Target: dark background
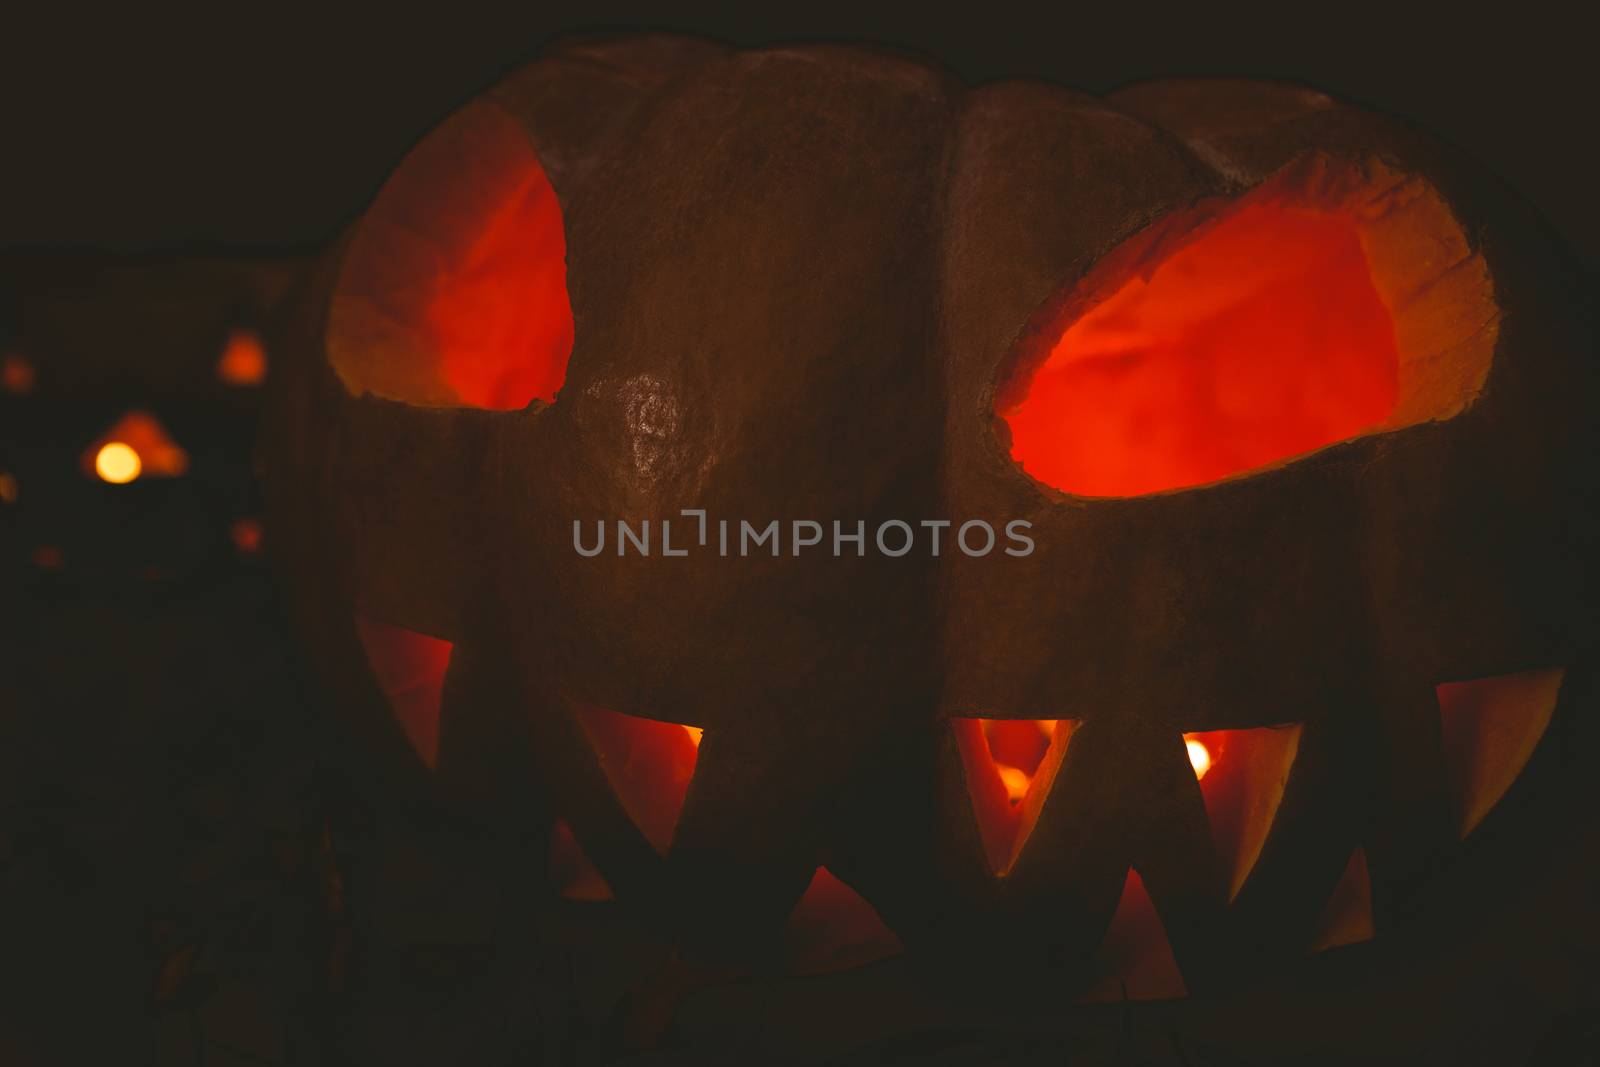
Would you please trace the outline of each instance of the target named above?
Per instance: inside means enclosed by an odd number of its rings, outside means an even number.
[[[1179,74],[1230,74],[1295,80],[1417,121],[1471,153],[1527,195],[1593,266],[1600,251],[1592,141],[1596,47],[1575,6],[1457,4],[1417,11],[1404,4],[1287,3],[1252,11],[1196,3],[1163,7],[1098,0],[1017,10],[991,4],[692,8],[634,3],[522,4],[501,11],[465,3],[358,9],[265,4],[183,12],[135,4],[113,13],[10,14],[0,66],[0,248],[63,244],[138,249],[188,244],[301,246],[319,241],[359,209],[403,151],[447,112],[560,31],[659,28],[707,34],[738,43],[821,38],[880,42],[933,57],[970,81],[1038,76],[1099,93],[1133,80]]]
[[[1418,122],[1476,157],[1531,199],[1592,271],[1600,261],[1592,124],[1595,45],[1575,16],[1554,17],[1529,5],[1432,13],[1298,2],[1248,14],[1206,6],[1059,4],[1031,13],[970,4],[960,16],[901,8],[664,11],[638,4],[526,5],[500,13],[465,4],[363,11],[268,5],[187,11],[133,6],[118,12],[5,12],[0,18],[0,344],[17,343],[37,363],[38,385],[25,397],[0,393],[0,467],[18,474],[22,501],[0,512],[0,1064],[533,1063],[587,1047],[597,1014],[579,1004],[589,952],[495,941],[472,923],[495,908],[450,850],[459,834],[362,805],[345,787],[346,743],[307,691],[264,558],[235,551],[229,524],[260,512],[250,462],[259,395],[219,385],[211,367],[230,327],[263,325],[272,301],[320,244],[359,211],[409,145],[455,107],[560,32],[672,28],[745,44],[798,39],[868,40],[925,55],[972,81],[1031,75],[1098,92],[1151,76],[1221,74],[1291,79]],[[1534,939],[1517,923],[1487,924],[1503,950],[1463,943],[1452,975],[1500,975],[1472,1002],[1438,993],[1412,1037],[1425,1048],[1459,1018],[1451,1048],[1520,1048],[1550,1067],[1578,1062],[1598,1045],[1595,924],[1565,927],[1600,883],[1592,829],[1544,873],[1518,907],[1549,919]],[[186,478],[105,487],[78,470],[81,451],[123,411],[152,410],[192,456]],[[1154,1014],[1135,1026],[1108,1016],[1105,1048],[1070,1062],[1219,1063]],[[899,1062],[920,1062],[963,1041],[980,1061],[995,1038],[935,1020]],[[441,916],[462,922],[419,948],[386,938],[387,921],[409,930]],[[1359,1045],[1362,1030],[1333,1003],[1315,1016]],[[1388,989],[1397,1003],[1426,1000],[1399,975]],[[1289,1013],[1278,1024],[1288,1048],[1302,1040]],[[1036,1062],[1064,1062],[1053,1034]],[[65,563],[38,565],[39,547],[54,546]]]

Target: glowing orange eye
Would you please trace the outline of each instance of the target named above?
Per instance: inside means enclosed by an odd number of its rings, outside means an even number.
[[[1201,485],[1280,462],[1373,432],[1452,418],[1477,400],[1492,360],[1498,318],[1488,271],[1447,204],[1424,179],[1393,170],[1379,160],[1343,160],[1313,153],[1302,157],[1237,200],[1211,199],[1165,217],[1106,254],[1047,306],[1019,345],[997,387],[995,414],[1007,424],[1012,457],[1032,479],[1079,496],[1130,496]]]
[[[1351,161],[1308,154],[1239,199],[1204,201],[1150,226],[1109,253],[1045,311],[1020,346],[997,391],[996,413],[1008,426],[1012,459],[1042,484],[1079,496],[1131,496],[1200,485],[1264,467],[1373,432],[1452,418],[1474,403],[1486,379],[1497,335],[1497,311],[1487,268],[1446,203],[1427,182],[1373,160]]]
[[[1177,249],[1153,264],[1142,262],[1120,279],[1098,279],[1104,296],[1062,331],[1019,402],[1004,414],[1012,433],[1012,455],[1035,479],[1067,492],[1089,496],[1128,496],[1206,483],[1343,440],[1384,421],[1396,404],[1397,362],[1394,322],[1374,286],[1354,217],[1265,198],[1223,208],[1190,231]]]
[[[560,205],[524,128],[505,111],[490,103],[471,104],[417,146],[390,179],[352,237],[330,312],[328,346],[330,359],[352,393],[367,392],[415,404],[508,410],[523,408],[536,399],[552,402],[563,383],[573,341],[573,320],[566,287],[565,238]]]

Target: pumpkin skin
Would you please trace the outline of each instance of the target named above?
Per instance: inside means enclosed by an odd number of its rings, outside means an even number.
[[[1033,82],[969,88],[907,59],[834,46],[739,53],[698,41],[650,37],[556,47],[469,107],[466,123],[523,130],[560,204],[574,340],[556,400],[503,411],[454,405],[431,365],[338,326],[365,222],[333,249],[284,332],[264,453],[272,537],[307,644],[375,768],[476,819],[561,816],[622,902],[649,916],[693,959],[761,961],[820,863],[864,896],[911,951],[959,961],[992,955],[1072,984],[1109,924],[1130,866],[1141,872],[1189,988],[1229,981],[1299,954],[1353,847],[1366,846],[1379,931],[1406,923],[1456,842],[1446,816],[1436,684],[1582,663],[1593,642],[1586,564],[1592,556],[1593,346],[1560,255],[1520,201],[1418,131],[1295,88],[1246,82],[1155,82],[1100,99]],[[1298,167],[1414,179],[1442,204],[1492,295],[1492,352],[1459,406],[1203,485],[1123,498],[1073,496],[1038,481],[1014,460],[1000,407],[1076,313],[1077,285],[1120,248],[1197,204],[1243,199]],[[678,519],[682,509],[751,520],[1028,519],[1037,550],[1028,556],[577,556],[572,522]],[[1260,858],[1230,901],[1182,735],[1300,723],[1300,747]],[[993,875],[953,718],[1077,720],[1024,845],[1002,879]],[[705,729],[694,776],[664,857],[630,816],[581,725],[586,705]],[[435,768],[426,772],[409,749],[362,655],[357,616],[451,642]]]

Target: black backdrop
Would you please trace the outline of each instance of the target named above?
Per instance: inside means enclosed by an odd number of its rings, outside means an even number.
[[[330,9],[270,3],[180,12],[140,4],[112,13],[8,11],[0,69],[0,248],[65,244],[138,250],[185,244],[294,246],[317,242],[357,211],[406,147],[453,107],[559,31],[658,28],[706,34],[739,43],[821,38],[878,42],[928,55],[973,82],[1013,76],[1043,77],[1098,93],[1134,79],[1177,74],[1228,74],[1291,79],[1418,121],[1476,156],[1531,198],[1592,266],[1600,252],[1591,127],[1596,47],[1575,6],[1547,10],[1525,3],[1440,5],[1436,10],[1298,0],[1247,13],[1207,3],[1171,6],[1076,0],[1014,11],[995,5],[728,5],[725,10],[599,1],[583,4],[522,3],[501,11],[471,3]]]

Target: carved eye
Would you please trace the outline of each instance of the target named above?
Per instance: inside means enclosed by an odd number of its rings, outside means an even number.
[[[421,405],[520,410],[536,399],[552,403],[564,380],[573,341],[573,322],[566,286],[565,241],[561,208],[523,126],[494,104],[483,102],[467,107],[414,148],[381,191],[353,235],[329,313],[327,345],[330,360],[348,389]]]
[[[1425,183],[1372,166],[1358,167],[1313,157],[1289,168],[1240,199],[1207,201],[1158,223],[1106,256],[1043,318],[1043,326],[1025,344],[996,407],[1011,432],[1011,455],[1036,481],[1083,496],[1129,496],[1200,485],[1283,461],[1359,435],[1453,415],[1471,402],[1485,376],[1493,343],[1460,346],[1493,315],[1489,280],[1447,209]],[[1452,319],[1436,315],[1442,288]]]

